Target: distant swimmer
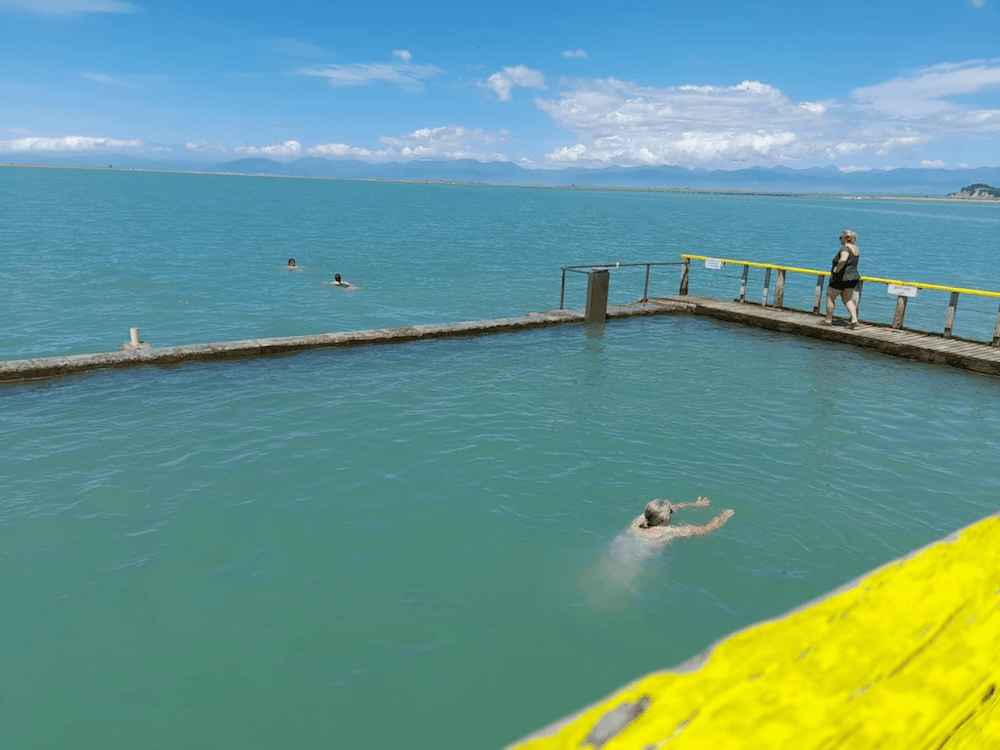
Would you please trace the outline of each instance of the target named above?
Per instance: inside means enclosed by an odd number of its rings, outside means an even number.
[[[297,266],[295,261],[292,257],[288,261],[287,266],[288,270],[295,271],[301,271],[302,269],[301,267]]]
[[[355,289],[358,287],[346,281],[342,280],[341,276],[338,272],[335,276],[334,281],[328,282],[329,284],[341,287]]]
[[[633,520],[628,530],[618,535],[611,545],[611,555],[621,562],[635,562],[643,558],[653,556],[675,538],[701,536],[709,533],[723,526],[734,514],[733,510],[727,509],[704,525],[670,525],[673,512],[677,509],[710,507],[709,498],[699,497],[694,503],[674,503],[661,499],[650,501],[646,506],[644,513]]]

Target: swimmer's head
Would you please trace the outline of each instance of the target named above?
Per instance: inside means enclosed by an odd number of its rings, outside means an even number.
[[[294,259],[290,258],[287,265],[290,267],[295,267],[296,263]]]
[[[339,274],[335,274],[335,282],[341,282],[341,275]]]
[[[669,525],[673,511],[673,506],[668,501],[661,499],[656,499],[647,504],[644,512],[645,520],[647,526],[664,526]]]

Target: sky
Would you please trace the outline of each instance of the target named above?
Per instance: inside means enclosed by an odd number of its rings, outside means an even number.
[[[714,2],[561,0],[489,2],[427,0],[423,2],[185,0],[0,0],[0,155],[126,154],[167,161],[218,162],[247,157],[357,159],[370,162],[466,159],[509,162],[531,169],[668,165],[712,169],[833,166],[847,172],[874,169],[1000,166],[1000,0],[839,0],[831,4],[796,0],[718,0]]]

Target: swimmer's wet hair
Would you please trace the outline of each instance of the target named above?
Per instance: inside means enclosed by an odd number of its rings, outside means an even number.
[[[651,525],[657,525],[665,521],[669,521],[673,511],[673,506],[669,501],[661,499],[657,499],[649,502],[646,506],[644,513],[647,522]]]

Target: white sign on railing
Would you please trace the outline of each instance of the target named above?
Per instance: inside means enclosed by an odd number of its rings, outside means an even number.
[[[887,284],[887,294],[894,296],[917,297],[917,287],[892,284]]]
[[[723,265],[722,261],[718,259],[709,258],[705,260],[705,268],[715,270],[720,270]]]

